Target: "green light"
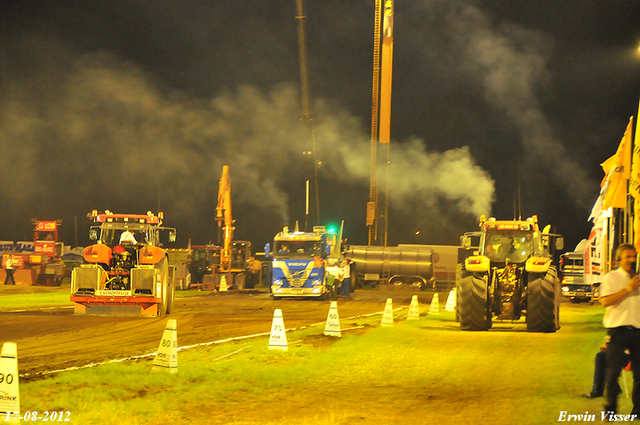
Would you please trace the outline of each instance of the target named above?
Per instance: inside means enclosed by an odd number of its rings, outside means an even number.
[[[327,233],[335,233],[335,231],[336,231],[334,227],[328,227],[327,231],[329,232]]]

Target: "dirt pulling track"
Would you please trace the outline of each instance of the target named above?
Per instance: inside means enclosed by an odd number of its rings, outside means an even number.
[[[177,298],[175,312],[167,316],[158,318],[75,316],[71,307],[15,311],[0,311],[0,342],[12,341],[17,343],[21,379],[37,379],[44,373],[67,368],[152,353],[156,351],[168,318],[176,319],[178,327],[178,342],[180,346],[211,342],[228,338],[269,332],[274,309],[282,309],[286,328],[293,328],[326,321],[330,302],[311,300],[285,300],[273,301],[267,293],[237,293],[229,292]],[[341,319],[383,311],[385,300],[392,297],[395,308],[402,306],[408,307],[413,292],[361,291],[351,295],[351,299],[338,299],[338,305]],[[8,288],[0,286],[5,292],[38,291],[35,287]],[[420,303],[430,302],[431,296],[421,293]],[[56,290],[64,291],[64,286]]]

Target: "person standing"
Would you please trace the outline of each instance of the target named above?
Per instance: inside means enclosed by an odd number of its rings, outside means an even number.
[[[350,271],[349,260],[347,259],[342,263],[343,277],[341,296],[347,296],[347,298],[350,294],[350,278],[351,274]]]
[[[640,276],[636,274],[636,263],[637,253],[633,245],[624,243],[618,246],[615,257],[618,262],[618,268],[612,271],[605,276],[600,288],[601,293],[600,298],[601,304],[606,308],[603,324],[607,329],[610,339],[607,350],[606,361],[606,400],[605,411],[610,414],[616,414],[618,397],[621,391],[617,381],[622,371],[620,365],[624,363],[625,350],[629,350],[634,382],[632,396],[633,408],[631,413],[640,416],[640,289]]]
[[[6,262],[5,260],[5,265],[6,277],[4,283],[4,285],[15,285],[14,272],[18,262],[14,260],[13,255],[8,255]],[[10,282],[12,283],[7,283]]]

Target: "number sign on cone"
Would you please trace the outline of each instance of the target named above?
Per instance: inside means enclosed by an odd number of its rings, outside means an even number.
[[[330,307],[325,328],[324,335],[339,337],[341,337],[341,331],[338,312],[337,301],[331,301]]]
[[[457,294],[456,293],[456,288],[454,287],[450,292],[448,296],[446,304],[444,310],[448,312],[452,312],[455,311]]]
[[[269,343],[269,349],[275,349],[286,350],[288,349],[286,333],[281,309],[275,309],[272,324]]]
[[[418,296],[413,294],[409,309],[409,314],[408,312],[407,320],[418,320],[419,318],[419,307]]]
[[[388,298],[386,302],[382,320],[381,325],[382,326],[393,326],[393,314],[392,299]]]
[[[171,373],[176,373],[178,369],[177,348],[178,348],[177,339],[177,325],[175,319],[169,319],[165,328],[152,368],[152,372],[155,372],[163,370],[168,371]]]
[[[7,342],[3,344],[0,356],[0,421],[11,423],[20,423],[19,417],[20,415],[19,390],[18,385],[18,371],[17,348],[16,343],[11,342]]]
[[[439,314],[439,308],[440,310],[439,303],[439,294],[435,293],[432,300],[428,314]]]

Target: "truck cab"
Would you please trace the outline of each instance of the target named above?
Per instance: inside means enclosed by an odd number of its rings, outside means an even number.
[[[286,227],[274,237],[273,251],[267,254],[272,258],[272,274],[271,289],[274,299],[278,299],[282,297],[294,297],[325,298],[333,293],[333,286],[328,284],[327,273],[327,260],[332,252],[327,240],[327,232],[325,226],[314,226],[313,232],[288,231]]]
[[[572,303],[579,303],[583,301],[591,301],[593,294],[593,290],[591,285],[585,282],[584,273],[584,251],[580,252],[573,251],[561,254],[559,263],[560,267],[561,285],[562,296],[569,298]]]

